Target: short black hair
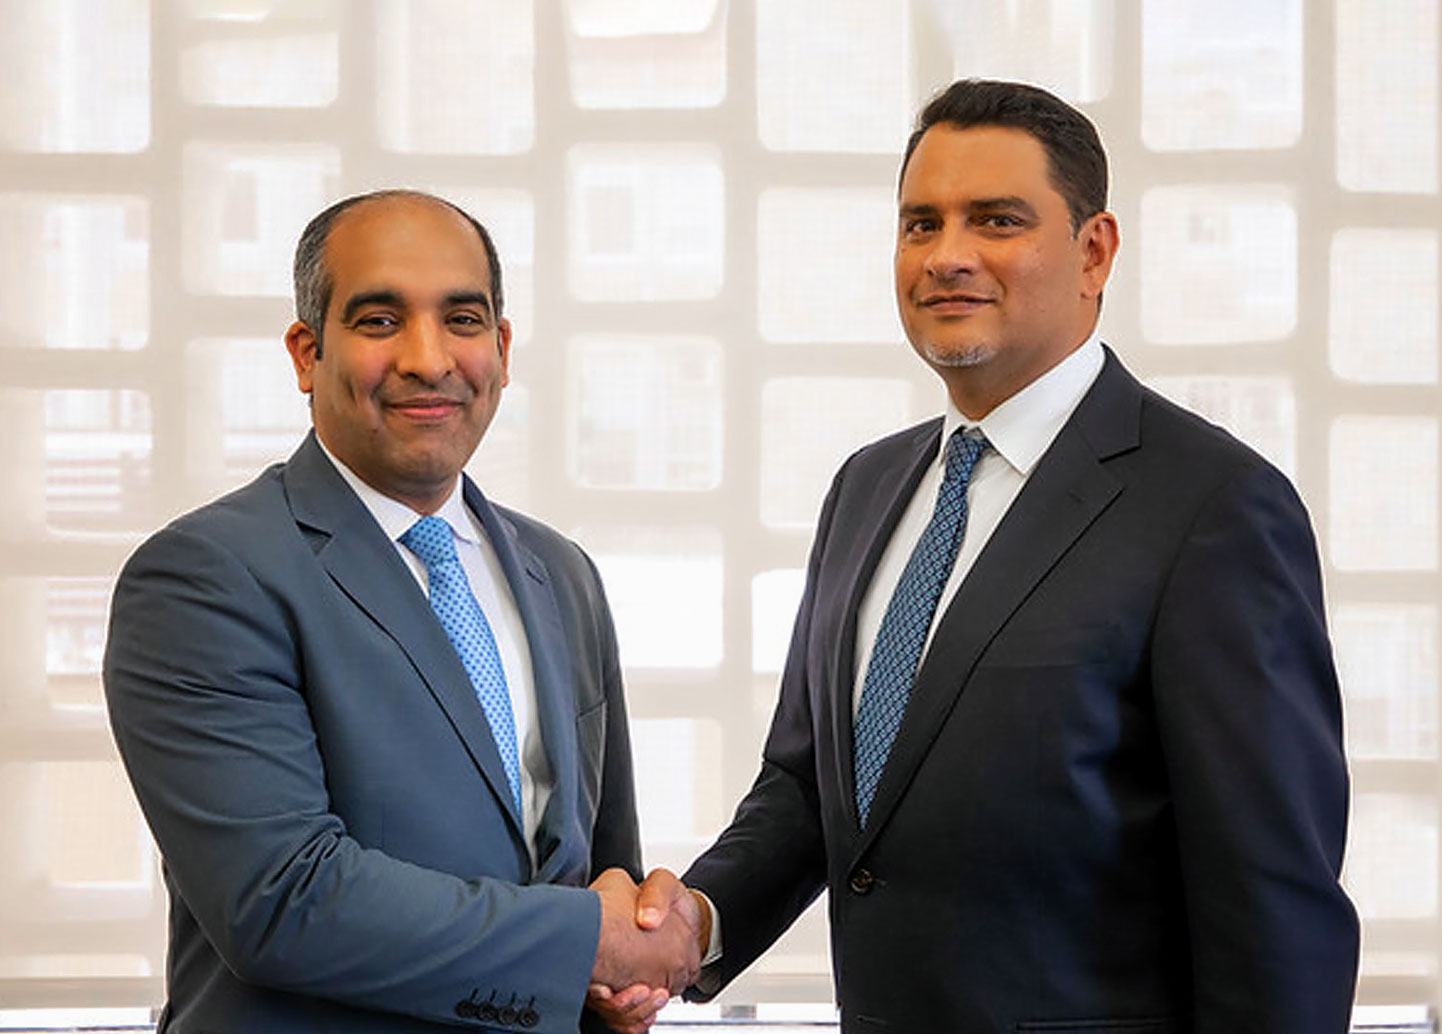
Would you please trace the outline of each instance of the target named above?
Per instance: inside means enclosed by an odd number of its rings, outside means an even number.
[[[925,132],[941,122],[961,129],[991,126],[1020,129],[1035,138],[1047,153],[1050,182],[1067,203],[1074,235],[1085,220],[1107,208],[1108,166],[1106,154],[1095,126],[1084,114],[1044,89],[1022,83],[979,79],[965,79],[956,81],[933,97],[921,111],[907,144],[899,175],[898,184]]]
[[[503,303],[502,274],[498,253],[489,233],[481,223],[458,205],[443,198],[421,191],[409,189],[382,189],[348,197],[334,203],[312,219],[302,232],[295,251],[293,270],[296,318],[315,333],[317,358],[321,354],[324,323],[335,282],[325,263],[325,247],[336,220],[346,210],[368,201],[395,198],[408,198],[433,202],[451,209],[464,218],[476,232],[484,248],[489,272],[491,300],[495,318],[501,318]]]

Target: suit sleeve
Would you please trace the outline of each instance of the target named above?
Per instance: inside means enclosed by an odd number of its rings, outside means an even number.
[[[826,881],[826,855],[817,783],[815,729],[811,696],[831,689],[817,686],[808,662],[819,572],[825,558],[828,535],[847,464],[839,471],[821,511],[773,719],[764,749],[760,773],[715,844],[696,860],[683,877],[684,882],[703,891],[714,904],[721,923],[722,956],[706,970],[687,998],[707,1001],[760,956],[793,923],[820,892]]]
[[[599,630],[599,647],[596,661],[600,668],[606,707],[600,798],[592,831],[591,874],[593,878],[608,868],[617,867],[624,869],[638,882],[643,877],[639,828],[635,800],[634,778],[628,716],[614,625],[599,575],[590,559],[583,554],[593,594],[590,609]]]
[[[457,1023],[457,1005],[469,989],[508,988],[533,1005],[540,1031],[574,1034],[599,931],[599,901],[584,888],[522,885],[485,877],[468,879],[408,863],[357,843],[329,807],[325,762],[309,713],[290,616],[230,551],[203,535],[171,527],[150,540],[127,564],[115,592],[105,666],[105,687],[114,734],[138,797],[166,861],[168,881],[209,942],[241,981],[438,1022]]]
[[[1358,920],[1337,881],[1345,839],[1348,784],[1341,739],[1340,698],[1326,630],[1316,547],[1305,511],[1289,483],[1269,467],[1253,467],[1220,490],[1196,518],[1166,585],[1156,623],[1152,661],[1157,717],[1174,803],[1192,951],[1196,1034],[1280,1031],[1339,1034],[1347,1031],[1357,963]]]

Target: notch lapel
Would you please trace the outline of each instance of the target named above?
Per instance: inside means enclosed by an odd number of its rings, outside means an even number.
[[[907,707],[872,804],[869,821],[854,847],[858,857],[877,836],[958,700],[982,652],[1041,581],[1123,490],[1123,484],[1105,468],[1103,460],[1138,445],[1142,390],[1108,350],[1102,372],[1040,461],[987,543],[943,615],[919,669]]]
[[[531,660],[540,734],[554,783],[536,832],[537,882],[568,882],[562,877],[579,869],[584,876],[588,863],[589,834],[579,826],[579,789],[580,783],[572,661],[549,571],[542,559],[524,544],[513,523],[487,501],[479,488],[467,477],[464,482],[465,501],[482,523],[505,574],[524,626]]]
[[[498,806],[508,814],[514,834],[524,836],[494,737],[463,665],[415,579],[380,526],[323,453],[312,432],[290,460],[282,474],[295,520],[306,529],[321,564],[344,593],[394,640],[408,658],[434,700],[441,707],[491,789]]]
[[[842,572],[835,592],[830,594],[841,607],[835,614],[820,614],[820,627],[839,628],[838,645],[830,657],[824,685],[835,686],[835,692],[823,696],[822,706],[831,710],[823,719],[836,745],[832,777],[839,786],[850,817],[849,827],[856,829],[853,708],[856,673],[856,640],[859,609],[882,556],[928,465],[937,458],[942,421],[938,418],[901,433],[895,462],[883,462],[870,486],[860,486],[871,498],[857,501],[844,492],[837,500],[833,528],[827,543],[837,543],[847,550],[840,560]],[[867,516],[878,513],[881,517],[868,527]]]

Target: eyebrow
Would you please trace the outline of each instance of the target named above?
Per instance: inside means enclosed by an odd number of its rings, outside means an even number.
[[[1001,196],[993,198],[983,198],[973,201],[968,207],[970,211],[983,213],[1001,211],[1009,211],[1018,212],[1032,217],[1036,216],[1036,211],[1032,205],[1024,199],[1018,196]]]
[[[1033,218],[1037,215],[1034,207],[1022,197],[1007,195],[973,200],[966,205],[967,212],[971,214],[997,212],[1001,211],[1016,212]],[[901,204],[898,211],[900,217],[933,215],[939,211],[939,206],[930,203],[918,202]]]
[[[358,292],[346,300],[340,317],[342,322],[348,322],[361,310],[369,306],[386,306],[398,308],[406,308],[406,302],[403,296],[397,291],[385,289]],[[488,318],[491,314],[491,302],[488,294],[481,291],[462,290],[450,292],[443,297],[442,302],[444,308],[451,308],[456,306],[475,305],[483,308]]]

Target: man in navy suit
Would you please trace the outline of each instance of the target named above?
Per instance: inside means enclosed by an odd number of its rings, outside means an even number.
[[[838,472],[822,509],[761,774],[718,840],[684,876],[711,899],[718,924],[695,995],[709,996],[753,961],[822,890],[828,890],[834,969],[843,1031],[1092,1034],[1341,1034],[1348,1026],[1358,944],[1356,915],[1339,885],[1348,789],[1316,548],[1305,510],[1285,476],[1231,436],[1143,388],[1096,335],[1100,303],[1118,245],[1117,221],[1106,209],[1106,156],[1090,121],[1050,94],[1018,83],[956,82],[924,108],[902,164],[895,260],[896,299],[910,344],[946,385],[945,415],[862,448]],[[670,898],[675,885],[660,877],[643,889],[642,902]]]
[[[643,933],[632,921],[640,862],[626,715],[612,623],[594,566],[578,547],[538,522],[490,503],[461,471],[492,419],[507,379],[510,327],[503,315],[500,264],[485,228],[456,207],[427,195],[395,190],[346,199],[319,215],[304,232],[296,256],[297,319],[285,336],[301,390],[311,396],[314,430],[287,463],[158,532],[130,558],[116,588],[104,678],[114,735],[163,858],[170,903],[168,998],[159,1029],[172,1032],[414,1032],[474,1028],[572,1033],[602,1025],[581,1003],[591,983],[620,990],[593,1003],[621,1026],[654,1012],[671,987],[686,983],[697,960],[684,905],[664,928]],[[449,558],[428,560],[409,534],[426,516]],[[454,646],[451,620],[458,607],[469,622]],[[444,594],[459,562],[462,596]]]

